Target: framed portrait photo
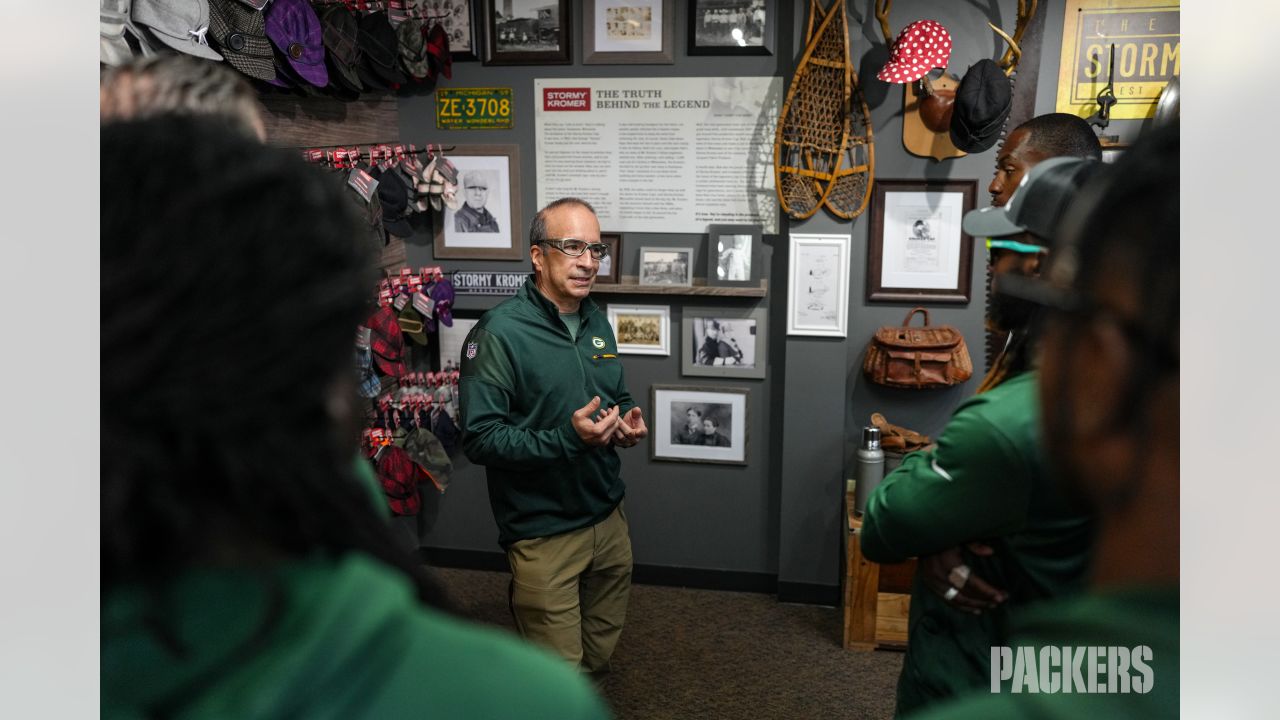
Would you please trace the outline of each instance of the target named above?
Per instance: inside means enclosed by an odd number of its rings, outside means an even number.
[[[762,237],[762,228],[758,226],[728,225],[712,225],[709,229],[707,260],[707,284],[713,286],[749,286],[758,285],[757,275]]]
[[[600,261],[596,276],[596,282],[606,284],[619,284],[621,275],[621,234],[613,233],[601,233],[601,242],[608,246],[608,253]]]
[[[436,25],[440,25],[448,37],[451,60],[457,61],[478,61],[476,33],[475,0],[423,0],[419,4],[419,10],[426,30],[430,31]]]
[[[640,252],[640,265],[638,281],[639,285],[693,286],[693,248],[669,248],[641,247]]]
[[[777,22],[777,0],[689,0],[689,10],[688,55],[773,55],[775,29]]]
[[[584,5],[583,42],[583,64],[670,64],[674,63],[673,42],[673,0],[586,0]]]
[[[872,302],[919,302],[967,304],[970,300],[973,256],[973,239],[962,231],[961,224],[964,213],[974,208],[977,180],[876,180],[870,203],[871,223],[869,227],[866,299]]]
[[[571,64],[570,31],[572,23],[570,0],[476,0],[483,3],[485,41],[483,65],[536,65]]]
[[[445,206],[443,214],[438,218],[434,243],[434,258],[442,259],[522,260],[526,255],[525,247],[518,241],[520,234],[519,180],[520,176],[519,150],[518,145],[460,145],[447,157],[456,166],[458,173],[458,195],[462,204],[455,210]]]
[[[651,460],[747,465],[748,388],[653,385],[652,389]]]
[[[653,306],[649,305],[633,306],[608,305],[607,316],[615,335],[619,354],[670,355],[670,306]]]
[[[847,337],[848,297],[851,235],[826,234],[792,234],[790,238],[789,255],[790,280],[787,303],[787,335],[831,337]]]
[[[681,327],[681,360],[682,374],[686,376],[707,376],[763,379],[766,375],[766,358],[768,342],[766,309],[710,308],[684,307]]]

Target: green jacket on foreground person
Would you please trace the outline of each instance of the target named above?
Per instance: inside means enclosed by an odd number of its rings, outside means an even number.
[[[1019,646],[1035,648],[1037,658],[1040,648],[1118,647],[1131,648],[1142,646],[1150,649],[1150,689],[1138,693],[1131,684],[1128,692],[1079,692],[1079,679],[1073,680],[1073,692],[1045,692],[1038,678],[1034,694],[1024,685],[1019,693],[1013,693],[1009,680],[1003,683],[1000,693],[990,693],[990,685],[956,701],[911,716],[912,720],[942,720],[974,718],[989,720],[1032,718],[1039,720],[1060,720],[1120,718],[1174,718],[1179,716],[1180,672],[1178,587],[1134,587],[1102,591],[1042,604],[1017,616],[1006,644],[1015,649]],[[1107,681],[1105,671],[1094,676],[1099,685]],[[1080,673],[1084,682],[1088,683],[1088,664]],[[1131,679],[1141,674],[1129,670]],[[1050,672],[1059,669],[1051,665]]]
[[[614,446],[590,447],[581,439],[571,423],[571,415],[598,394],[603,409],[617,405],[622,415],[636,405],[625,385],[612,327],[593,299],[583,299],[576,317],[576,332],[571,332],[554,304],[540,293],[531,277],[515,295],[486,313],[466,338],[460,372],[463,445],[469,459],[486,467],[490,501],[499,530],[499,543],[505,548],[517,540],[553,536],[595,524],[607,517],[622,500],[626,490],[619,473],[621,463]]]
[[[992,546],[994,553],[987,558],[964,552],[972,573],[1007,593],[1008,600],[978,616],[958,609],[926,587],[918,570],[911,595],[907,653],[898,686],[897,715],[907,714],[927,704],[989,684],[990,647],[1001,639],[1009,616],[1029,604],[1082,589],[1092,540],[1092,522],[1068,506],[1041,469],[1036,374],[1024,372],[990,391],[967,400],[958,407],[939,438],[936,449],[911,453],[876,489],[868,499],[860,538],[863,554],[873,562],[898,562],[977,540]]]
[[[101,637],[101,706],[103,718],[408,718],[523,718],[601,720],[610,716],[584,679],[558,659],[494,629],[469,625],[419,605],[408,582],[390,569],[357,553],[334,560],[316,558],[254,573],[245,569],[189,571],[157,595],[132,587],[103,598]]]

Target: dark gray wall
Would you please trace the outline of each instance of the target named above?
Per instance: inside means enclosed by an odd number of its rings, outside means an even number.
[[[671,357],[624,356],[628,385],[647,411],[651,384],[750,387],[749,466],[743,467],[651,462],[644,446],[622,452],[636,562],[649,565],[773,574],[783,583],[834,588],[840,580],[841,499],[858,431],[873,411],[883,412],[894,422],[931,434],[940,430],[958,401],[972,393],[981,374],[985,250],[975,247],[971,302],[964,306],[931,305],[933,322],[957,326],[967,338],[976,366],[975,378],[962,387],[939,391],[896,391],[867,384],[859,374],[864,345],[878,326],[900,323],[910,303],[868,304],[863,299],[869,217],[865,214],[850,223],[821,212],[805,222],[783,222],[781,238],[766,238],[770,296],[758,302],[770,312],[769,378],[762,381],[680,377],[678,338]],[[479,63],[455,63],[450,87],[506,86],[514,89],[517,128],[510,131],[437,132],[433,96],[410,97],[400,101],[400,138],[411,141],[452,144],[513,143],[521,145],[522,235],[526,236],[537,198],[532,85],[534,78],[780,75],[788,82],[803,48],[806,3],[781,3],[775,56],[730,58],[685,56],[687,3],[677,0],[675,7],[676,64],[652,66],[581,66],[581,14],[574,17],[574,66],[484,67]],[[850,1],[851,52],[871,111],[876,143],[877,179],[949,178],[977,180],[977,206],[985,206],[996,150],[940,163],[907,154],[901,143],[902,89],[873,79],[888,55],[873,14],[873,0]],[[785,337],[786,232],[851,233],[850,308],[847,340]],[[424,547],[496,551],[496,529],[489,511],[483,471],[461,458],[448,495],[430,500],[417,529]],[[1011,31],[1017,1],[968,2],[896,0],[890,20],[895,31],[918,18],[942,21],[955,39],[950,70],[960,73],[979,58],[999,56],[1004,44],[985,26],[988,19]],[[1046,18],[1036,113],[1053,112],[1064,9],[1062,0],[1041,1]],[[597,296],[601,303],[671,304],[673,328],[679,328],[683,306],[750,307],[755,300],[639,296]],[[635,274],[639,245],[703,247],[705,236],[631,233],[624,235],[623,274]],[[529,270],[528,259],[517,262],[444,261],[448,269]],[[432,262],[428,236],[412,238],[408,260],[415,266]],[[1114,122],[1109,132],[1132,138],[1141,122]],[[460,298],[459,308],[488,308],[497,298]]]

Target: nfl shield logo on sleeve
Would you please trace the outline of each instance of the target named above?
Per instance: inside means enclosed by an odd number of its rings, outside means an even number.
[[[465,354],[468,359],[473,359],[476,357],[478,348],[476,342],[471,342],[467,344]]]

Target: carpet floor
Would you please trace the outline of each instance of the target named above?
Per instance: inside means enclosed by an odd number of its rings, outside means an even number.
[[[901,653],[845,651],[841,646],[842,612],[837,608],[784,604],[771,595],[638,585],[632,589],[626,626],[612,661],[613,669],[599,687],[619,720],[671,720],[698,719],[807,720],[811,718],[891,718],[896,684],[902,661]],[[515,631],[507,605],[508,573],[435,568],[462,613],[472,619]]]

